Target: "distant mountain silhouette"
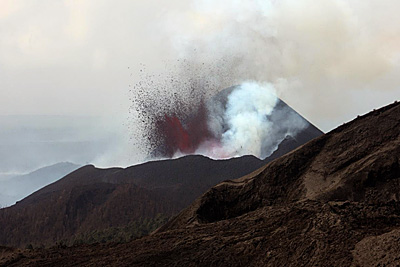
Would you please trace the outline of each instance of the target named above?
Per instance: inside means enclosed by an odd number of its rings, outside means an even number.
[[[60,179],[69,173],[75,170],[81,166],[72,163],[66,162],[62,162],[53,165],[44,167],[25,175],[17,175],[10,177],[5,180],[0,181],[0,205],[5,206],[9,206],[15,204],[15,202],[20,200],[41,188]]]
[[[250,174],[237,179],[224,181],[206,192],[191,205],[151,235],[123,244],[64,247],[20,251],[7,248],[0,248],[4,256],[0,263],[11,266],[44,265],[50,266],[101,265],[142,266],[361,266],[396,266],[399,262],[400,216],[400,106],[397,102],[360,117],[334,130],[271,162]]]

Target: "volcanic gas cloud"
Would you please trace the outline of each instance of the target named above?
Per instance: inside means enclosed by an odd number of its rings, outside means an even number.
[[[174,157],[189,154],[201,154],[213,158],[226,158],[250,154],[261,158],[265,158],[275,151],[280,142],[288,136],[295,136],[297,132],[307,126],[304,120],[296,113],[276,108],[280,100],[276,97],[274,87],[270,84],[258,84],[254,82],[247,82],[240,85],[231,87],[223,90],[211,97],[207,98],[203,94],[196,97],[188,97],[186,101],[174,99],[163,99],[161,106],[156,100],[138,107],[143,109],[141,114],[146,114],[147,120],[142,120],[145,124],[145,133],[148,138],[148,145],[150,154],[155,157]]]

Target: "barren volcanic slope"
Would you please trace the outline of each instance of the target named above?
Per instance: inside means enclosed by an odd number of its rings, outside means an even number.
[[[247,156],[228,160],[214,161],[201,156],[190,156],[175,160],[156,161],[143,164],[124,169],[117,168],[105,169],[98,169],[93,166],[86,166],[72,173],[59,181],[40,190],[9,208],[0,210],[0,245],[16,246],[35,245],[51,245],[58,241],[69,244],[86,242],[125,241],[144,234],[165,222],[167,218],[185,208],[204,192],[216,184],[227,179],[239,178],[259,168],[271,160],[292,150],[323,133],[288,106],[280,99],[270,117],[276,136],[283,138],[287,132],[291,119],[295,118],[305,126],[301,131],[292,136],[287,136],[274,153],[263,161],[251,156]]]
[[[156,233],[126,244],[81,246],[43,250],[5,252],[4,262],[16,265],[90,265],[111,264],[121,266],[144,265],[175,265],[188,266],[195,265],[210,266],[223,265],[256,266],[394,266],[400,262],[400,161],[400,104],[396,103],[358,118],[270,163],[258,171],[236,180],[222,182],[210,190]]]
[[[71,241],[78,239],[82,241],[83,236],[95,230],[100,231],[113,232],[117,231],[116,227],[125,227],[136,228],[142,224],[153,224],[162,223],[162,220],[152,221],[158,218],[164,219],[179,212],[212,186],[224,180],[234,177],[238,178],[264,165],[263,161],[251,156],[242,157],[229,160],[217,161],[201,156],[189,156],[174,160],[156,161],[126,168],[98,169],[91,165],[83,167],[68,175],[62,179],[34,193],[13,206],[0,210],[0,245],[23,246],[30,244],[37,246],[42,244],[49,245],[61,240]],[[141,229],[131,229],[136,232]]]

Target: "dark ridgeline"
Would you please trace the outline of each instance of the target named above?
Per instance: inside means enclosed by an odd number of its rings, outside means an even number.
[[[263,161],[251,156],[218,161],[195,155],[172,160],[156,161],[146,163],[124,169],[120,168],[98,169],[91,165],[80,168],[58,181],[45,187],[20,201],[16,205],[0,210],[0,244],[10,246],[24,246],[31,244],[37,246],[42,244],[51,245],[60,240],[69,240],[76,235],[93,231],[105,230],[112,227],[124,227],[134,222],[157,218],[157,216],[168,217],[177,213],[187,206],[208,189],[220,182],[233,177],[238,178],[249,173],[263,165]]]
[[[124,169],[119,168],[99,169],[89,165],[79,169],[60,180],[39,190],[11,207],[0,210],[0,245],[15,246],[23,247],[30,244],[34,246],[51,245],[61,241],[71,244],[78,242],[117,241],[122,239],[114,239],[115,233],[119,231],[127,232],[122,240],[128,240],[148,233],[164,223],[166,219],[184,209],[211,187],[225,180],[238,178],[253,172],[271,160],[292,150],[323,133],[307,121],[282,101],[279,101],[270,119],[275,125],[275,131],[280,137],[286,132],[291,123],[285,123],[285,119],[294,118],[301,120],[307,126],[295,136],[286,138],[272,156],[263,161],[252,156],[247,156],[225,160],[214,160],[201,156],[188,156],[178,159],[149,162]],[[92,235],[98,236],[93,240]]]
[[[3,263],[13,266],[40,265],[56,265],[69,266],[80,265],[161,266],[177,265],[182,266],[395,266],[400,260],[400,192],[400,103],[395,103],[360,117],[318,138],[270,163],[251,174],[236,180],[222,182],[205,193],[191,205],[153,234],[124,244],[113,244],[64,248],[56,247],[45,250],[35,250],[13,251],[2,249],[4,256]]]

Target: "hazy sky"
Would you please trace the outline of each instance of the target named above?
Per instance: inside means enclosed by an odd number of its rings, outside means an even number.
[[[166,61],[174,62],[179,58],[187,58],[194,63],[216,64],[213,59],[232,59],[230,70],[232,83],[250,79],[271,82],[276,86],[281,97],[304,116],[325,131],[329,130],[359,114],[400,99],[400,17],[398,13],[400,2],[396,0],[351,0],[347,1],[333,0],[232,1],[224,0],[125,1],[117,0],[0,0],[0,114],[112,115],[122,120],[129,117],[130,95],[128,86],[136,80],[142,63],[150,70],[161,71]]]

